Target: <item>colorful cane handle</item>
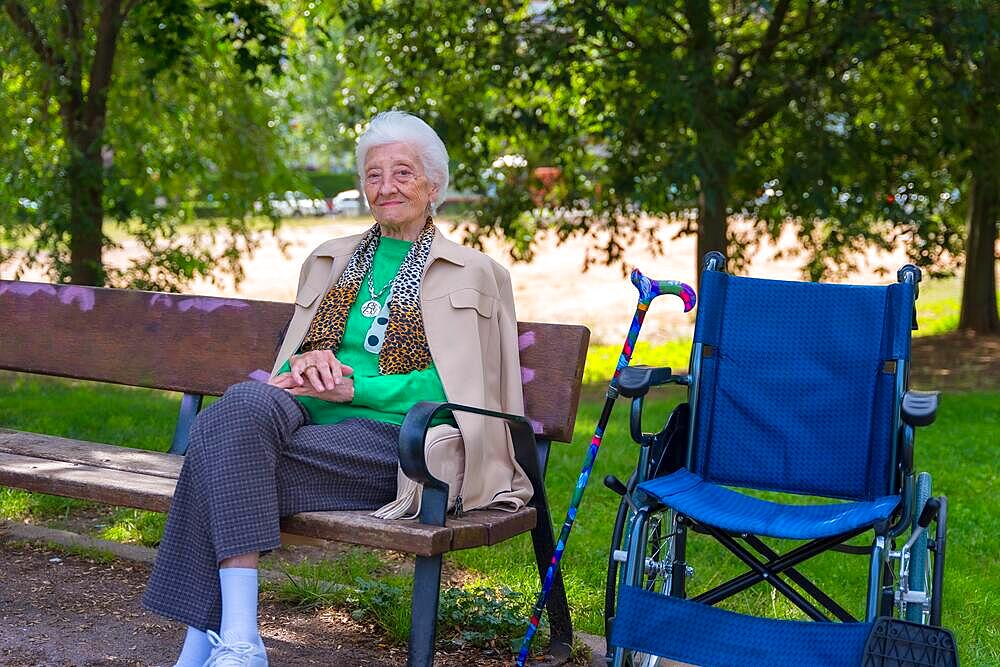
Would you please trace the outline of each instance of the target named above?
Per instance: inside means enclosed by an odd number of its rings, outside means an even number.
[[[634,269],[630,276],[631,281],[639,291],[640,301],[648,305],[653,299],[660,295],[671,294],[678,296],[684,302],[684,312],[690,312],[695,306],[697,301],[695,291],[692,287],[682,282],[670,280],[654,280],[643,275],[639,269]]]

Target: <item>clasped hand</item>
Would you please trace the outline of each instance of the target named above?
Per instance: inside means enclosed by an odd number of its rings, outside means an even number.
[[[339,361],[331,350],[316,350],[293,356],[289,359],[290,371],[271,378],[268,384],[284,389],[296,396],[307,396],[338,403],[349,403],[354,397],[353,369]]]

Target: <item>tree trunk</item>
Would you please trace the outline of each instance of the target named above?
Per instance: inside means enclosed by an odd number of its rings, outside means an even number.
[[[998,222],[1000,218],[1000,184],[997,177],[997,170],[977,160],[973,168],[971,195],[968,218],[966,250],[966,263],[963,285],[959,329],[984,334],[1000,334],[1000,320],[998,313],[996,267],[996,244],[998,237]]]
[[[70,197],[70,227],[71,283],[85,285],[104,285],[105,273],[102,260],[103,237],[103,213],[104,169],[102,153],[103,140],[106,124],[107,99],[111,83],[118,36],[125,16],[121,11],[121,0],[102,0],[96,40],[85,102],[82,93],[82,41],[74,45],[75,58],[70,62],[72,75],[68,96],[71,106],[63,116],[71,152],[68,173]],[[70,39],[83,40],[78,6],[69,15],[66,33]],[[68,8],[78,3],[68,3]]]
[[[690,76],[688,84],[694,104],[692,126],[697,136],[699,189],[698,232],[696,271],[700,281],[702,259],[707,252],[717,250],[726,255],[728,189],[735,147],[733,139],[736,135],[735,119],[723,107],[713,72],[716,60],[716,37],[713,31],[714,20],[712,6],[707,0],[687,0],[684,4],[684,12],[691,28],[690,49]]]
[[[706,253],[715,250],[727,255],[727,214],[728,192],[728,171],[720,165],[713,165],[713,173],[702,179],[699,197],[697,254],[696,261],[699,277],[703,259]]]
[[[105,276],[102,259],[103,240],[103,165],[99,140],[82,139],[87,145],[72,145],[67,177],[70,200],[69,228],[70,232],[70,283],[81,285],[103,286]]]

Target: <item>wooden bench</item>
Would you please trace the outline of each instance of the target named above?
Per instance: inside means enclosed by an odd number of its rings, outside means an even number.
[[[190,428],[205,395],[220,395],[229,385],[248,379],[265,380],[294,306],[282,303],[0,280],[0,369],[183,392],[182,404],[168,454],[0,428],[0,485],[160,512],[168,511]],[[460,517],[445,517],[447,486],[430,477],[423,460],[422,425],[436,406],[424,403],[408,415],[401,434],[401,464],[408,475],[425,483],[420,519],[381,521],[362,511],[312,512],[283,519],[283,532],[409,553],[416,555],[408,665],[432,665],[442,557],[448,551],[496,544],[530,530],[539,574],[544,574],[553,550],[553,530],[543,483],[550,441],[571,441],[589,335],[585,327],[519,322],[522,373],[527,419],[509,420],[517,457],[537,491],[529,506],[519,512],[471,511]],[[548,614],[552,637],[551,654],[568,655],[573,633],[561,579],[549,599]]]

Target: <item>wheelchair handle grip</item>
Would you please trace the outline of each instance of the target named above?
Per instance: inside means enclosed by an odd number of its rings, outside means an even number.
[[[607,475],[603,481],[604,485],[612,491],[620,496],[625,496],[627,492],[626,485],[614,475]]]
[[[937,498],[932,497],[928,498],[918,519],[917,523],[920,528],[926,529],[930,523],[937,515],[940,509],[941,503]]]
[[[722,252],[715,250],[717,251],[711,251],[705,254],[702,265],[704,270],[717,271],[725,271],[726,257]]]
[[[634,398],[645,395],[651,387],[664,385],[673,381],[672,369],[668,367],[657,367],[641,366],[630,366],[623,369],[619,379],[618,389],[620,394],[628,398]]]

